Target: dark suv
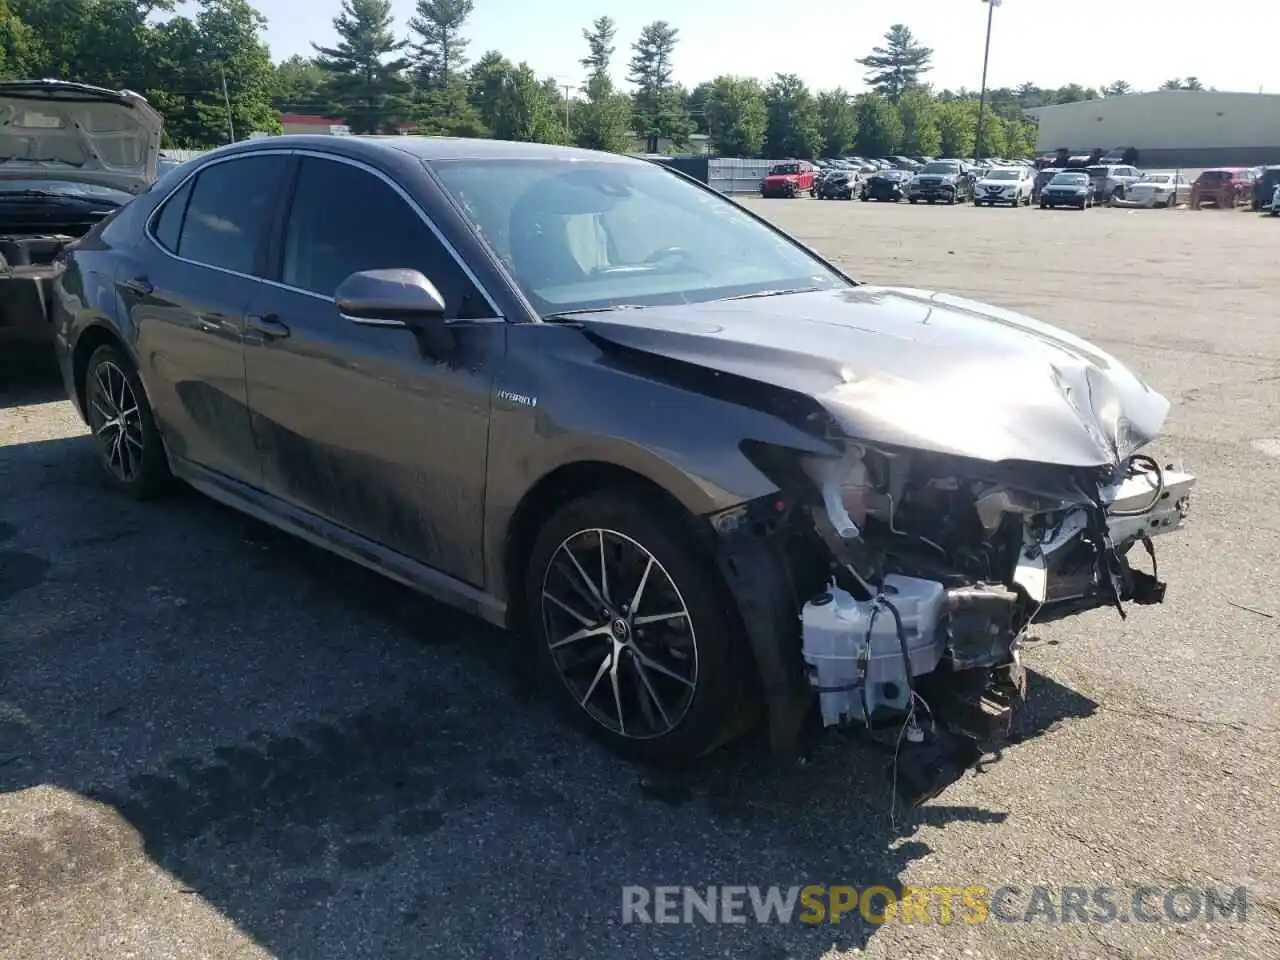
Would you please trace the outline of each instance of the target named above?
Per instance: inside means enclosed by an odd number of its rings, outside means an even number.
[[[1158,433],[1170,404],[1113,358],[1064,332],[972,301],[858,283],[741,205],[684,175],[640,159],[538,144],[444,138],[292,136],[229,145],[193,160],[93,229],[69,253],[54,296],[59,360],[69,394],[88,423],[105,473],[122,492],[150,498],[179,478],[213,498],[486,619],[525,632],[549,692],[593,733],[624,754],[664,761],[699,757],[764,715],[776,746],[794,745],[804,725],[908,723],[920,697],[931,706],[928,730],[902,744],[900,790],[930,792],[940,756],[973,758],[973,738],[998,735],[1024,684],[1017,649],[1033,614],[1161,599],[1162,584],[1124,561],[1139,538],[1178,527],[1193,479],[1137,452]],[[1017,391],[989,389],[992,368],[1020,371]]]
[[[1254,182],[1251,203],[1251,209],[1255,211],[1271,210],[1275,188],[1280,182],[1280,166],[1268,166],[1263,168]]]

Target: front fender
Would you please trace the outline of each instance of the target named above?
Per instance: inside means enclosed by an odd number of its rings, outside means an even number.
[[[693,384],[678,384],[662,378],[663,363],[645,372],[605,353],[576,327],[535,322],[510,326],[508,361],[496,384],[490,426],[485,515],[486,569],[490,589],[501,594],[505,585],[503,558],[511,522],[524,499],[553,471],[575,464],[601,464],[626,470],[662,488],[695,516],[702,516],[777,492],[778,487],[743,454],[742,441],[753,441],[831,456],[832,445],[769,412],[770,399],[778,389],[764,384],[747,387],[748,398],[736,403],[715,394],[719,376],[706,371],[704,393]]]

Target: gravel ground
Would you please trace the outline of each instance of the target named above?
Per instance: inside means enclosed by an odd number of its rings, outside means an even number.
[[[516,643],[504,636],[190,493],[142,507],[106,493],[80,422],[46,382],[8,383],[0,398],[0,958],[98,958],[514,958],[731,957],[738,960],[864,956],[925,958],[1280,957],[1280,682],[1275,671],[1279,633],[1280,344],[1275,223],[1246,213],[1006,210],[747,200],[862,279],[955,291],[1025,311],[1087,336],[1131,363],[1175,403],[1161,453],[1180,456],[1201,477],[1191,525],[1162,543],[1160,570],[1172,584],[1164,607],[1098,612],[1041,629],[1029,651],[1033,699],[1004,755],[892,825],[881,757],[854,743],[833,741],[800,768],[767,770],[751,746],[718,757],[686,782],[654,784],[566,728],[528,687]],[[1246,922],[890,924],[622,925],[623,884],[878,884],[1250,887]]]

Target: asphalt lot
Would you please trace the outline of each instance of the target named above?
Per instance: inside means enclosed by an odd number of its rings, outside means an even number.
[[[720,756],[680,783],[653,783],[565,727],[530,688],[515,641],[190,493],[142,506],[106,493],[82,425],[51,384],[34,379],[0,386],[0,958],[97,958],[528,958],[731,957],[735,960],[835,957],[987,958],[1280,957],[1280,564],[1280,342],[1275,221],[1226,212],[937,208],[808,201],[749,201],[862,279],[958,292],[1021,310],[1089,337],[1131,364],[1175,404],[1159,452],[1180,459],[1201,478],[1190,526],[1160,543],[1160,569],[1172,585],[1164,607],[1099,612],[1039,629],[1027,655],[1034,694],[1008,750],[893,826],[881,756],[837,739],[799,767],[770,770],[750,745]],[[809,885],[1106,885],[1128,891],[1138,886],[1251,888],[1246,922],[898,924],[782,925],[621,925],[623,884]]]

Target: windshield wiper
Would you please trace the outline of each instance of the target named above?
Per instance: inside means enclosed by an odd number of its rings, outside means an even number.
[[[543,315],[541,319],[548,322],[569,321],[578,316],[592,314],[631,310],[644,309],[644,305],[636,304],[619,304],[615,305],[569,309]]]
[[[819,291],[819,287],[805,287],[772,289],[724,298],[719,302],[742,300],[787,295]]]

